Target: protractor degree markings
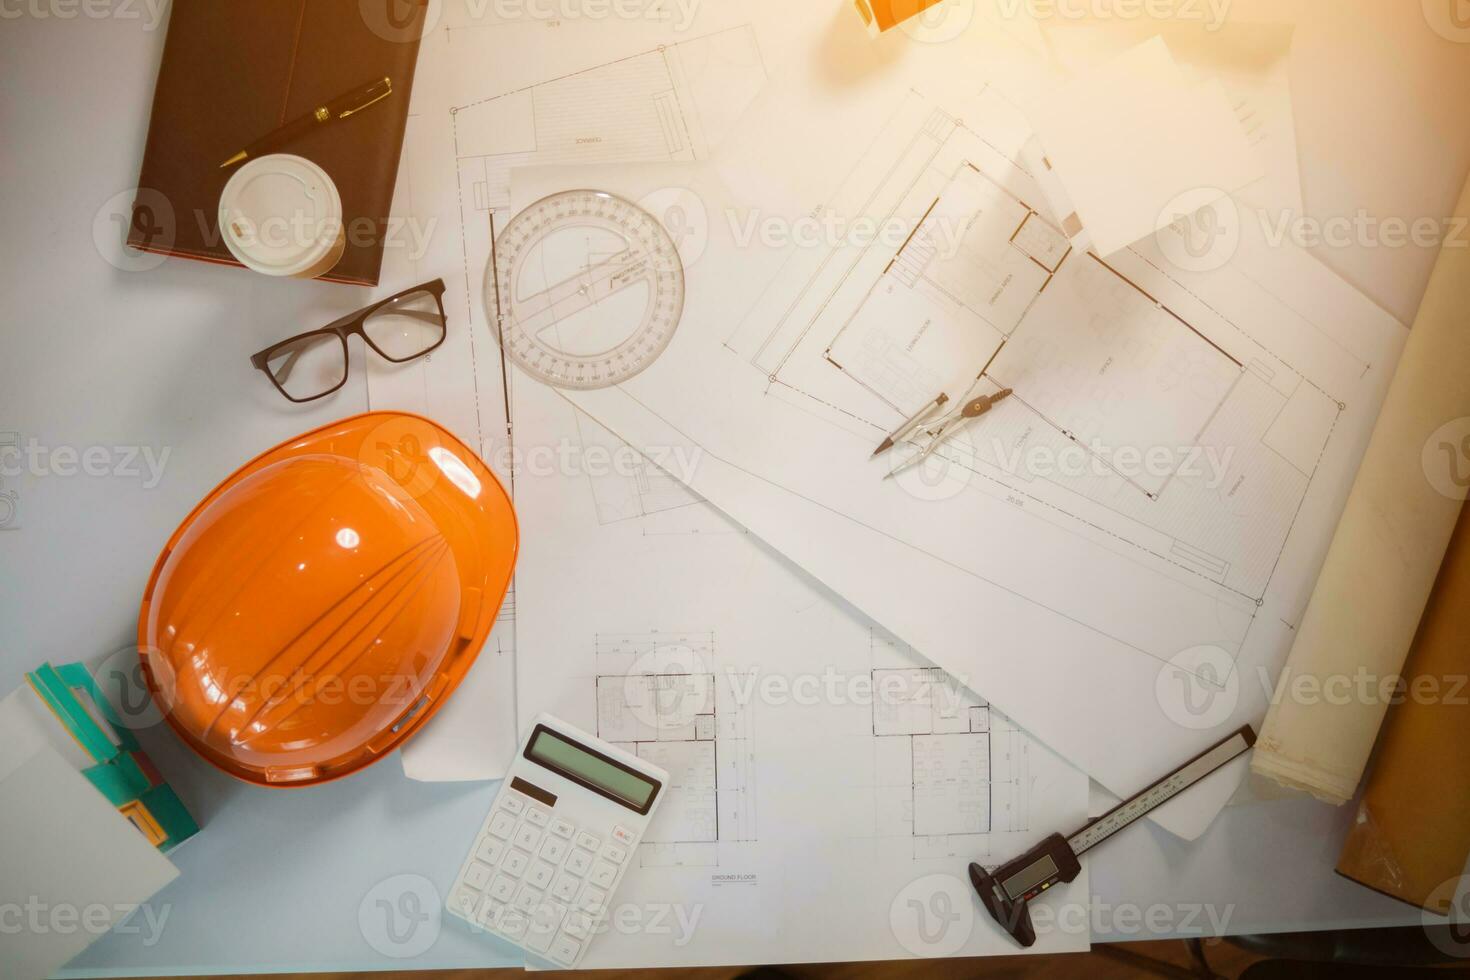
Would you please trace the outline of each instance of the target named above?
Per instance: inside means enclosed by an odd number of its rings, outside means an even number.
[[[502,234],[499,268],[493,272],[505,295],[512,295],[525,270],[536,269],[545,288],[510,303],[510,329],[504,338],[510,357],[551,385],[589,389],[617,384],[640,373],[655,361],[671,341],[683,312],[685,279],[677,248],[659,221],[636,204],[605,192],[574,191],[548,197],[515,218]],[[609,322],[597,328],[621,339],[596,353],[570,353],[562,333],[571,319],[638,285],[646,285],[646,302],[640,312],[622,304],[608,304]],[[555,238],[555,247],[564,258],[582,252],[576,273],[559,280],[548,271],[547,243]],[[611,233],[624,247],[612,254],[597,241]]]

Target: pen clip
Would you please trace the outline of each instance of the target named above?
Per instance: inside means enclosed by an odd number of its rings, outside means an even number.
[[[384,91],[361,105],[343,111],[338,115],[338,119],[344,119],[371,106],[393,94],[392,81],[390,77],[385,77],[380,84],[386,87]]]

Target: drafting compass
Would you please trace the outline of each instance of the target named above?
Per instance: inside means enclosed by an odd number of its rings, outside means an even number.
[[[1248,751],[1257,740],[1254,731],[1247,725],[1155,783],[1066,838],[1054,833],[1027,853],[989,872],[974,862],[969,867],[969,878],[988,912],[1023,947],[1031,947],[1037,940],[1027,903],[1054,885],[1073,881],[1081,869],[1080,856]]]
[[[884,479],[891,479],[910,469],[922,465],[943,445],[954,438],[960,430],[976,419],[988,413],[997,404],[1013,394],[1012,389],[1003,389],[991,395],[979,395],[969,399],[957,409],[946,414],[945,409],[950,401],[948,394],[942,393],[932,402],[922,408],[886,438],[873,454],[874,458],[891,450],[905,440],[927,434],[927,444],[914,456],[897,465]]]
[[[497,238],[486,283],[486,305],[493,319],[498,310],[500,340],[504,352],[531,375],[555,387],[585,390],[621,384],[649,367],[669,345],[682,315],[685,296],[685,273],[676,245],[661,223],[641,207],[613,194],[592,190],[578,190],[554,194],[533,204],[513,218]]]

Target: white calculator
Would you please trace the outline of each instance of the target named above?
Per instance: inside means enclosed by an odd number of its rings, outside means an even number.
[[[513,763],[450,892],[447,911],[559,967],[577,966],[611,905],[612,896],[629,866],[669,777],[665,771],[557,719],[540,715]]]

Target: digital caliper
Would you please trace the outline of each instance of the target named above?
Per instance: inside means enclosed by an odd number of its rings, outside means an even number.
[[[989,872],[976,862],[969,865],[969,877],[987,911],[1023,948],[1032,946],[1037,941],[1028,906],[1029,901],[1056,884],[1074,881],[1081,869],[1080,856],[1248,751],[1256,741],[1255,731],[1247,725],[1065,839],[1060,833],[1051,835],[1025,854]]]

